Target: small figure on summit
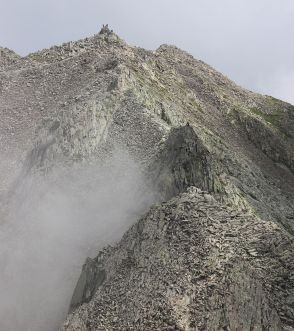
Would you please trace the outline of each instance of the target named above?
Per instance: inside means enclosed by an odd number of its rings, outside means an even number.
[[[104,25],[104,23],[99,33],[100,34],[105,34],[110,35],[108,34],[114,33],[112,32],[114,31],[109,29],[109,25],[108,24]]]

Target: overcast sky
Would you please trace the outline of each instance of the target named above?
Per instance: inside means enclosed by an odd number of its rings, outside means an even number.
[[[162,43],[174,44],[213,66],[241,85],[249,89],[281,98],[294,104],[294,0],[103,0],[0,0],[0,45],[10,48],[22,55],[47,47],[67,41],[79,39],[97,33],[103,23],[108,23],[114,31],[130,44],[154,50]]]

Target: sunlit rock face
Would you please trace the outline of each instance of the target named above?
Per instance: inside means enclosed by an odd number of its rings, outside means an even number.
[[[292,237],[294,232],[294,107],[285,102],[244,90],[206,64],[174,46],[162,45],[155,52],[129,46],[105,25],[99,34],[92,37],[43,50],[23,58],[6,49],[0,49],[0,183],[1,264],[0,285],[7,295],[0,298],[0,330],[9,331],[28,330],[57,330],[70,312],[62,330],[294,330]]]

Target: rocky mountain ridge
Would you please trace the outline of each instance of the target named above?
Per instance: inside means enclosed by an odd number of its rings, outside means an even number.
[[[166,203],[153,208],[135,225],[127,232],[119,244],[112,248],[107,248],[94,259],[86,262],[72,301],[72,309],[82,302],[90,302],[73,311],[62,330],[239,330],[282,330],[281,316],[284,323],[290,322],[289,307],[286,303],[293,286],[293,256],[288,251],[294,242],[275,224],[255,218],[249,214],[242,214],[219,205],[212,196],[195,188],[190,188],[187,193],[182,194]]]
[[[24,176],[34,173],[48,174],[56,167],[65,167],[102,160],[118,145],[126,149],[141,166],[159,193],[159,201],[171,200],[152,210],[129,231],[118,245],[102,252],[96,260],[87,261],[73,300],[73,311],[62,329],[67,330],[117,330],[118,326],[125,330],[294,330],[292,267],[293,255],[291,251],[294,227],[294,107],[285,102],[244,90],[206,64],[174,46],[162,45],[154,52],[128,45],[109,29],[103,28],[100,33],[90,38],[57,46],[21,58],[9,51],[1,49],[0,70],[1,153],[8,156],[1,164],[0,186],[3,196],[12,195]],[[184,193],[191,186],[199,188]],[[160,274],[169,276],[160,279]],[[137,299],[135,289],[140,293]]]

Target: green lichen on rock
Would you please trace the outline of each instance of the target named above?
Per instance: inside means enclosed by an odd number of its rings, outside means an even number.
[[[250,110],[249,111],[257,115],[263,119],[267,122],[276,127],[280,126],[279,125],[279,122],[281,114],[281,111],[276,111],[273,113],[267,113],[258,109],[259,108],[253,107],[248,109]]]

